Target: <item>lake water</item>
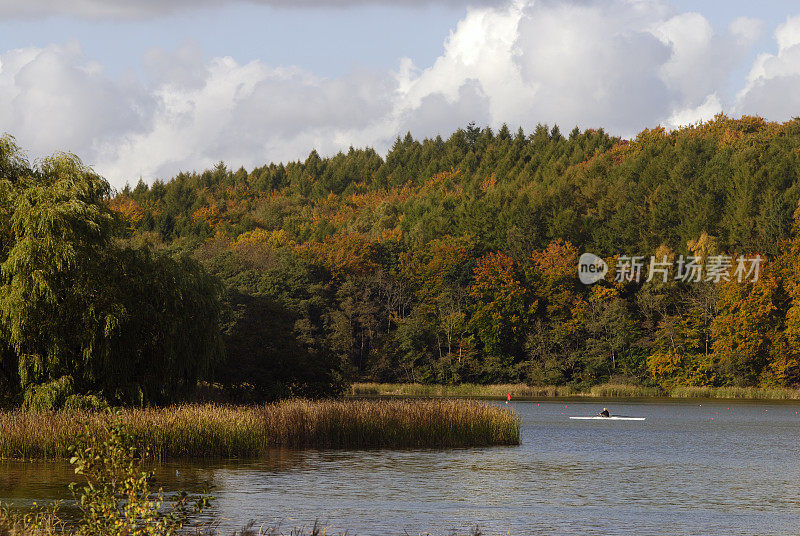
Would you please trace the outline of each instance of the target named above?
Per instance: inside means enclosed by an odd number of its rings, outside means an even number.
[[[196,491],[207,485],[215,497],[213,514],[221,516],[227,533],[252,519],[289,528],[322,520],[334,532],[365,535],[448,534],[478,525],[484,534],[667,535],[800,535],[800,403],[736,403],[725,401],[590,401],[511,402],[523,420],[521,446],[446,450],[276,451],[265,461],[232,461],[198,465],[171,463],[159,468],[156,476],[166,488]],[[19,507],[70,496],[64,485],[75,477],[64,463],[0,463],[0,500]],[[614,413],[647,417],[646,422],[570,421],[568,417],[595,413],[605,405]]]

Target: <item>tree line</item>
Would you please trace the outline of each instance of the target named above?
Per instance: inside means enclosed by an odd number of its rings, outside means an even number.
[[[68,319],[86,329],[80,346],[67,337],[52,342],[59,330],[41,330],[27,335],[31,351],[20,346],[20,314],[3,312],[6,363],[27,363],[28,355],[64,365],[63,355],[115,355],[114,366],[144,374],[161,345],[136,354],[131,348],[155,336],[178,363],[187,346],[209,352],[191,372],[164,369],[155,376],[179,375],[186,386],[200,377],[238,397],[259,398],[335,392],[352,380],[440,382],[520,382],[587,386],[612,379],[650,385],[796,385],[800,380],[800,316],[797,281],[800,153],[800,120],[772,124],[756,117],[718,118],[671,132],[656,127],[625,141],[598,130],[573,130],[565,137],[558,128],[539,125],[531,133],[466,125],[445,139],[398,138],[385,158],[371,149],[352,149],[324,159],[313,150],[306,160],[232,171],[222,164],[203,172],[181,173],[169,180],[98,193],[97,213],[74,213],[74,226],[86,234],[86,245],[136,266],[162,266],[137,272],[136,285],[159,285],[155,280],[174,268],[173,282],[161,290],[166,293],[179,280],[220,305],[191,308],[191,314],[209,313],[202,323],[155,334],[147,320],[133,321],[140,308],[131,278],[100,265],[100,254],[80,269],[104,274],[98,286],[115,289],[111,303],[80,308],[96,316]],[[758,281],[613,281],[619,256],[696,257],[701,264],[722,253],[731,257],[761,255],[764,261]],[[19,194],[36,180],[43,195],[53,191],[44,162],[34,170],[7,155],[0,171],[6,178],[4,209],[16,215]],[[612,268],[606,279],[588,287],[577,276],[578,256],[589,251],[606,259]],[[3,366],[11,383],[26,384],[29,370],[50,370],[43,366]],[[16,263],[3,239],[3,283],[11,286]],[[63,255],[53,240],[50,271],[56,274]],[[72,381],[95,388],[89,368]],[[7,225],[8,245],[26,242]],[[19,303],[31,308],[37,301],[20,294]],[[4,291],[3,311],[15,310]],[[173,312],[171,322],[187,322]],[[38,273],[27,277],[38,286]]]

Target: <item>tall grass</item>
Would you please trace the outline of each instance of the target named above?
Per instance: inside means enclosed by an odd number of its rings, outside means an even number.
[[[655,398],[659,397],[688,398],[772,400],[800,399],[800,389],[782,388],[738,387],[675,387],[667,390],[657,387],[647,387],[633,384],[619,383],[608,383],[594,386],[587,390],[581,390],[566,386],[529,386],[525,384],[504,384],[482,385],[473,384],[447,385],[433,385],[414,383],[402,384],[356,383],[350,387],[350,395],[356,397],[400,397],[502,399],[509,394],[514,398],[602,397],[607,398]]]
[[[514,398],[577,397],[648,397],[661,396],[665,395],[659,388],[645,387],[629,384],[610,383],[595,386],[586,392],[569,386],[531,386],[524,384],[499,384],[481,385],[468,383],[456,385],[422,384],[417,383],[399,384],[357,383],[351,386],[350,393],[353,396],[416,397],[471,398],[504,399],[509,394]]]
[[[664,392],[659,387],[650,387],[628,384],[607,383],[592,387],[588,395],[594,397],[623,398],[647,398],[663,396]]]
[[[127,409],[119,415],[140,446],[148,447],[155,458],[206,457],[259,457],[274,447],[305,448],[433,448],[519,444],[520,424],[517,416],[507,409],[475,402],[446,400],[371,400],[317,401],[292,400],[261,406],[187,405],[153,409]],[[13,410],[0,413],[0,458],[51,459],[67,457],[68,448],[87,425],[91,430],[101,430],[113,417],[106,413],[71,411],[40,413]]]
[[[714,398],[764,400],[787,400],[800,399],[800,389],[781,388],[741,387],[735,387],[676,387],[671,389],[669,393],[669,397],[680,398]]]
[[[494,384],[484,385],[467,383],[454,385],[408,383],[400,384],[378,383],[353,383],[350,389],[350,396],[418,397],[433,398],[476,398],[503,399],[510,393],[512,397],[519,398],[574,396],[580,393],[569,386],[529,386],[525,384]]]

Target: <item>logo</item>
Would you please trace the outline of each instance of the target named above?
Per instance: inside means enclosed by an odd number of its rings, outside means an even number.
[[[657,279],[665,283],[671,278],[678,282],[691,283],[710,282],[715,283],[735,281],[758,281],[761,264],[766,260],[759,254],[752,257],[725,255],[711,255],[706,258],[694,255],[685,256],[681,255],[674,260],[663,254],[660,260],[655,256],[650,256],[648,265],[645,255],[617,255],[614,262],[616,274],[613,281],[620,283],[639,282],[645,277],[646,283]],[[590,285],[604,278],[609,270],[608,264],[600,257],[591,253],[584,253],[579,257],[578,271],[579,279],[583,284]]]
[[[583,284],[590,285],[604,278],[609,269],[607,263],[600,257],[591,253],[584,253],[579,257],[578,270],[579,279]]]

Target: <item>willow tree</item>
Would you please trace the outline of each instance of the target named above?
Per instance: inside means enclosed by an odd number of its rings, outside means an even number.
[[[100,302],[106,301],[97,285],[102,278],[97,268],[111,237],[113,216],[104,206],[104,199],[109,195],[109,184],[85,168],[75,156],[59,155],[43,161],[38,168],[5,184],[6,191],[4,212],[9,213],[10,242],[5,258],[0,268],[4,283],[0,291],[0,314],[11,343],[19,359],[19,374],[23,387],[82,370],[91,358],[91,342],[96,329],[109,330],[116,321],[112,311],[104,311]]]
[[[164,403],[190,396],[197,384],[223,356],[223,350],[219,328],[221,286],[218,280],[207,273],[199,263],[188,257],[175,258],[141,248],[121,247],[114,250],[114,255],[106,257],[106,291],[115,298],[109,309],[114,311],[116,325],[109,325],[110,331],[97,333],[93,364],[88,379],[90,384],[101,387],[103,392],[115,399],[142,402]]]
[[[0,136],[0,263],[3,263],[13,242],[13,234],[11,228],[11,219],[10,198],[12,191],[12,186],[27,169],[27,165],[13,139],[9,136]],[[0,321],[0,402],[18,383],[18,375],[16,359],[16,354],[11,350],[10,337],[4,324]]]
[[[89,169],[74,155],[60,154],[44,160],[33,168],[20,167],[19,150],[6,138],[0,148],[0,172],[15,171],[0,179],[0,234],[3,238],[0,262],[0,333],[15,359],[18,385],[22,390],[66,378],[77,392],[97,392],[114,400],[140,403],[166,401],[190,390],[221,351],[217,319],[219,308],[219,286],[195,263],[124,246],[114,236],[119,227],[108,205],[110,188],[107,182]]]

